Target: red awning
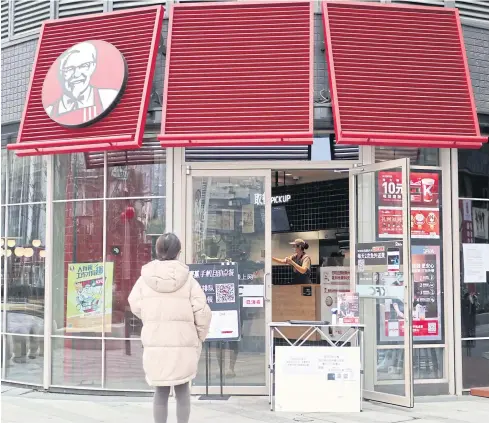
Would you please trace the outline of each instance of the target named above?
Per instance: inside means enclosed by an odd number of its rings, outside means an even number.
[[[323,3],[323,13],[325,40],[336,135],[338,144],[377,145],[448,148],[478,148],[488,139],[480,136],[480,132],[465,50],[461,25],[457,9],[445,8],[355,3],[329,3]]]
[[[175,5],[171,10],[168,37],[161,135],[157,136],[164,147],[181,146],[263,145],[280,143],[295,144],[311,144],[313,135],[313,7],[310,1],[276,2],[223,3]]]
[[[109,13],[46,21],[42,27],[30,81],[29,89],[16,144],[8,145],[9,149],[16,150],[18,155],[31,155],[138,148],[142,142],[158,47],[160,42],[163,11],[162,6],[156,6]],[[81,86],[86,81],[90,88],[77,97],[76,85]],[[80,55],[69,63],[67,57],[74,57],[73,51]],[[73,75],[83,82],[68,80]]]

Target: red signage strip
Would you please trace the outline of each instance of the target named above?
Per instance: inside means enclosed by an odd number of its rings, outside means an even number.
[[[450,8],[371,4],[353,2],[345,3],[324,2],[322,7],[325,35],[326,55],[329,73],[335,129],[338,144],[401,146],[447,148],[480,148],[488,139],[481,136],[472,89],[458,10]]]
[[[179,4],[173,6],[170,13],[161,133],[158,137],[164,147],[171,147],[290,144],[312,144],[313,134],[313,5],[310,1],[250,2],[244,3]]]
[[[31,155],[140,148],[142,143],[149,99],[160,40],[164,9],[160,6],[155,6],[109,13],[46,21],[42,27],[32,72],[27,99],[21,122],[17,143],[7,146],[12,150],[17,150],[19,155]]]

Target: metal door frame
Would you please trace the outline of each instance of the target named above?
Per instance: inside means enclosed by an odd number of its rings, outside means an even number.
[[[271,273],[272,269],[271,256],[271,168],[258,170],[252,168],[246,169],[241,166],[223,170],[222,164],[214,168],[210,166],[203,169],[198,169],[188,166],[182,166],[182,180],[184,183],[182,187],[185,206],[185,221],[183,226],[184,232],[185,248],[182,250],[185,262],[192,254],[192,229],[193,207],[193,177],[264,177],[265,199],[265,261],[264,284],[265,324],[264,330],[265,344],[265,351],[263,367],[263,371],[266,377],[264,386],[225,386],[224,391],[225,395],[266,395],[268,392],[269,381],[268,368],[268,359],[270,346],[268,341],[267,332],[268,325],[272,320],[272,284]],[[205,394],[205,387],[202,386],[192,387],[192,394]],[[219,386],[213,386],[209,387],[209,394],[219,394]]]
[[[404,328],[405,332],[404,341],[404,373],[405,395],[401,396],[385,393],[363,390],[363,397],[367,399],[407,407],[414,408],[414,377],[412,369],[413,357],[412,304],[413,293],[411,259],[410,212],[410,195],[402,195],[402,206],[403,216],[409,216],[403,220],[403,241],[404,285],[404,311]],[[350,243],[350,269],[352,290],[356,290],[356,270],[355,266],[357,231],[357,209],[358,197],[356,188],[359,175],[386,170],[400,169],[402,174],[402,193],[410,193],[410,159],[405,158],[369,165],[361,165],[349,171]],[[370,330],[366,326],[365,331]]]

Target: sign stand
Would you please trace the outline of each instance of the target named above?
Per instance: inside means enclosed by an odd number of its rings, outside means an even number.
[[[223,390],[224,383],[223,370],[223,342],[219,342],[219,362],[220,384],[220,394],[209,395],[210,376],[210,342],[205,342],[205,372],[206,376],[205,381],[206,385],[205,390],[205,395],[200,396],[198,400],[228,400],[230,397],[230,395],[224,395]]]

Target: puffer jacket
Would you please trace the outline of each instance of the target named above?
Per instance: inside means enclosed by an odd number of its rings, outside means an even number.
[[[143,366],[148,384],[152,386],[171,386],[183,384],[195,378],[203,343],[208,333],[211,320],[211,310],[207,304],[206,297],[197,281],[192,277],[187,266],[177,261],[160,261],[156,260],[142,267],[141,276],[136,283],[129,297],[129,302],[132,312],[142,320],[143,325],[141,336],[144,349],[143,356]]]

